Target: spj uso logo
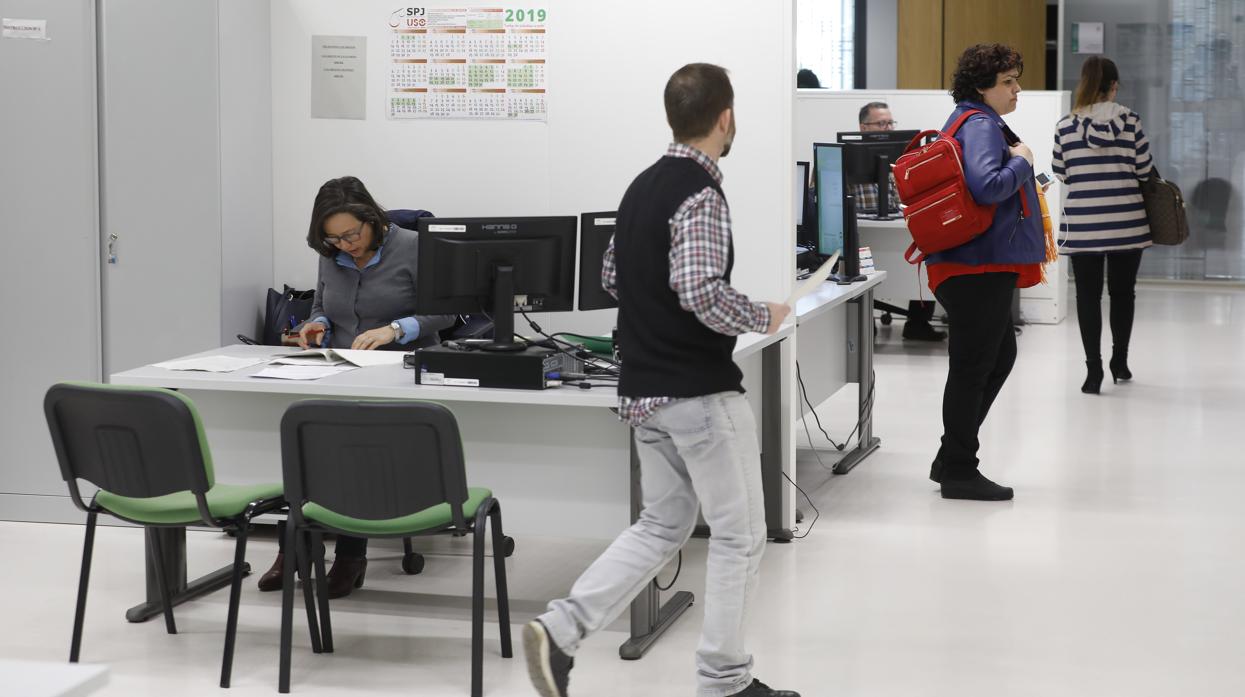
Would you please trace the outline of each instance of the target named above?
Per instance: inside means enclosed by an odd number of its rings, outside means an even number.
[[[408,7],[395,10],[391,13],[389,24],[392,28],[414,28],[423,27],[427,25],[426,14],[426,8],[422,7]]]

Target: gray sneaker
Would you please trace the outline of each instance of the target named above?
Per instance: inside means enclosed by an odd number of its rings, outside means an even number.
[[[533,620],[523,627],[522,638],[529,675],[533,685],[541,697],[567,697],[569,673],[575,661],[560,649],[552,639],[544,625],[538,620]]]

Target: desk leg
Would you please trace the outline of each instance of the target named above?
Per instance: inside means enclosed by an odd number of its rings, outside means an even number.
[[[761,459],[763,495],[768,536],[778,542],[790,542],[794,537],[793,530],[785,526],[786,517],[783,510],[784,468],[782,424],[782,402],[783,396],[781,359],[783,340],[763,348],[761,356],[762,368],[762,387],[761,391],[762,411],[760,427],[761,437]]]
[[[663,606],[655,580],[648,583],[631,604],[630,611],[631,637],[619,647],[619,655],[624,660],[639,660],[657,640],[694,602],[694,594],[684,591],[676,592]],[[636,451],[633,433],[630,440],[631,489],[630,494],[632,523],[638,520],[642,507],[641,475],[638,455]]]
[[[170,528],[155,528],[154,533],[160,537],[163,556],[161,562],[168,577],[172,582],[172,593],[174,606],[230,585],[232,580],[232,564],[187,583],[186,556],[186,530],[182,527]],[[163,607],[156,582],[156,568],[151,564],[152,555],[145,535],[146,601],[127,610],[126,619],[131,622],[142,622],[162,614]],[[250,574],[250,564],[244,564],[243,575]]]
[[[880,439],[872,434],[872,417],[875,392],[873,361],[873,290],[869,289],[857,299],[849,301],[855,313],[849,315],[849,340],[855,344],[849,348],[849,361],[854,359],[855,365],[849,367],[849,375],[854,373],[858,384],[858,411],[861,415],[858,444],[837,463],[832,471],[836,474],[846,474],[873,452],[880,447]]]

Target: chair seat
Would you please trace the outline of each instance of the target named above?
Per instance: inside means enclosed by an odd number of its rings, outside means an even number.
[[[378,520],[354,518],[336,513],[315,503],[308,503],[303,506],[302,513],[307,519],[339,530],[364,536],[413,535],[450,526],[453,522],[450,505],[445,502],[406,516]],[[468,499],[463,505],[463,516],[469,520],[474,518],[477,510],[484,500],[492,496],[490,488],[468,488]]]
[[[124,497],[101,490],[96,497],[96,502],[108,511],[124,518],[140,523],[161,525],[192,524],[202,521],[194,496],[189,490],[157,497],[145,498]],[[281,484],[227,485],[218,483],[205,494],[209,510],[216,518],[230,518],[238,516],[254,501],[282,496],[283,488]]]

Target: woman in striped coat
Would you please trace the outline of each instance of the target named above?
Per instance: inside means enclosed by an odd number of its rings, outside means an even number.
[[[1153,243],[1138,182],[1149,177],[1153,165],[1139,115],[1114,101],[1119,87],[1119,73],[1113,61],[1095,55],[1085,61],[1072,112],[1058,123],[1053,156],[1053,172],[1067,187],[1067,201],[1063,211],[1061,252],[1070,257],[1076,284],[1078,320],[1086,358],[1087,376],[1080,391],[1090,394],[1098,393],[1104,375],[1100,347],[1102,324],[1101,303],[1105,269],[1110,302],[1110,320],[1113,348],[1109,366],[1114,382],[1132,379],[1127,360],[1134,316],[1136,279],[1143,250]]]

